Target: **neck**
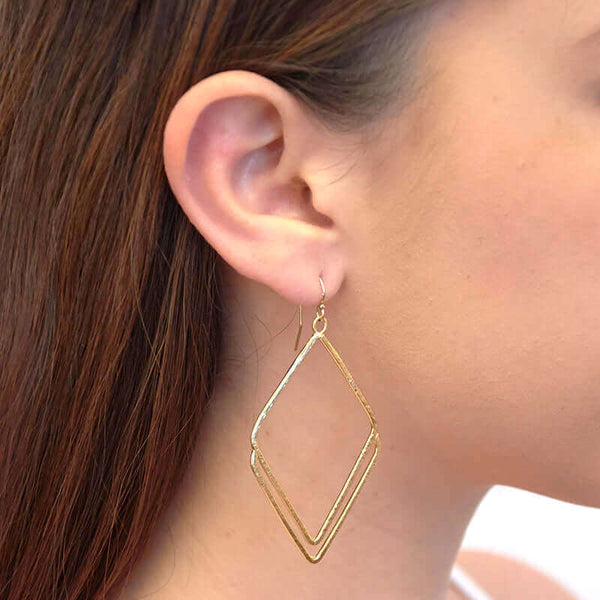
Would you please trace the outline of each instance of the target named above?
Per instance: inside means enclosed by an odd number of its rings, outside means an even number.
[[[458,467],[442,460],[436,447],[421,434],[401,405],[410,397],[410,391],[391,379],[395,374],[369,365],[371,355],[344,338],[337,317],[328,318],[327,337],[337,349],[374,412],[381,439],[381,450],[355,501],[320,563],[312,564],[304,558],[270,504],[250,468],[250,434],[257,417],[313,329],[307,314],[299,349],[293,351],[297,323],[287,304],[284,312],[269,312],[284,335],[261,334],[270,347],[262,358],[260,326],[253,331],[253,343],[228,356],[221,364],[235,364],[235,372],[227,379],[221,376],[205,414],[196,451],[185,479],[120,600],[149,594],[148,599],[183,600],[201,597],[210,600],[259,598],[263,600],[315,598],[445,600],[451,571],[467,525],[488,487],[466,483]],[[315,535],[338,494],[370,430],[367,416],[324,348],[318,341],[297,370],[265,419],[257,438],[272,470],[311,534]],[[308,546],[313,555],[319,546]],[[248,326],[253,321],[239,318]]]

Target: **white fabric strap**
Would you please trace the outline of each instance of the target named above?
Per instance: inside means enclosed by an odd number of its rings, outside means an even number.
[[[495,600],[487,593],[469,576],[456,564],[453,567],[451,574],[451,585],[468,600]]]

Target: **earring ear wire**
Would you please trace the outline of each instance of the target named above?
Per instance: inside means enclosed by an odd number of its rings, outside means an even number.
[[[300,337],[303,325],[302,316],[302,305],[299,305],[299,327],[296,338],[294,347],[294,351],[297,351],[298,344]]]
[[[312,563],[319,562],[327,550],[356,498],[380,451],[381,443],[374,414],[338,353],[324,334],[327,327],[327,319],[325,315],[325,289],[323,281],[319,276],[322,290],[321,300],[316,309],[316,315],[313,321],[313,334],[291,365],[256,420],[251,435],[251,448],[250,464],[255,477],[295,543],[307,560]],[[278,481],[257,442],[257,435],[264,419],[297,367],[303,360],[318,339],[324,346],[349,385],[365,411],[370,423],[370,432],[339,494],[316,536],[312,537]],[[314,556],[309,553],[292,527],[292,522],[284,515],[282,503],[277,499],[258,467],[259,463],[285,506],[289,509],[292,517],[299,529],[305,543],[316,545],[327,535],[323,544]],[[342,504],[358,475],[367,451],[370,447],[374,447],[374,452],[360,478],[352,490],[349,498]],[[300,304],[300,320],[299,329],[296,339],[296,350],[302,327],[302,307]],[[316,329],[319,321],[323,322],[323,329]]]
[[[299,327],[296,338],[294,347],[294,351],[297,351],[298,344],[300,337],[303,325],[302,316],[302,306],[300,303],[299,308]],[[322,290],[322,294],[319,306],[324,310],[325,290],[324,284],[322,279],[319,275],[319,279],[321,286]]]

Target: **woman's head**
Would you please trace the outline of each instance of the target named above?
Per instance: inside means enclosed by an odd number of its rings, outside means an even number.
[[[284,306],[319,303],[321,273],[326,284],[330,332],[380,418],[383,442],[402,437],[408,421],[413,435],[428,439],[451,464],[459,465],[464,476],[480,482],[513,485],[576,502],[600,506],[600,405],[595,376],[600,349],[599,273],[600,239],[600,111],[598,103],[598,62],[600,17],[597,3],[491,2],[474,1],[442,4],[430,14],[427,42],[419,47],[416,93],[406,103],[393,104],[366,129],[330,130],[299,99],[272,81],[242,70],[220,73],[195,85],[174,109],[165,134],[165,166],[172,188],[191,222],[242,278],[232,273],[234,287],[246,291],[244,278],[264,284],[264,297],[239,295],[270,331],[274,326],[273,289]]]
[[[595,267],[599,250],[600,122],[598,115],[598,36],[577,42],[600,25],[597,2],[447,0],[236,2],[130,2],[30,4],[24,14],[9,8],[0,37],[2,97],[0,105],[2,281],[7,281],[2,317],[2,369],[3,506],[0,511],[0,583],[12,598],[92,597],[118,582],[134,562],[194,452],[202,453],[202,436],[195,445],[201,416],[217,380],[237,352],[227,331],[243,334],[243,317],[250,315],[271,327],[283,318],[292,347],[295,305],[315,306],[320,298],[319,274],[325,282],[330,335],[378,416],[384,453],[395,447],[399,459],[413,448],[425,448],[474,483],[507,483],[578,502],[600,505],[598,422],[594,372],[600,343],[600,322],[594,310],[600,287]],[[246,334],[240,346],[253,350]]]

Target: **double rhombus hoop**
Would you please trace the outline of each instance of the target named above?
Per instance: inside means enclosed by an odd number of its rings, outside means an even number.
[[[319,277],[322,290],[321,301],[316,310],[316,316],[313,322],[313,334],[304,347],[296,357],[256,420],[251,436],[251,448],[250,465],[261,487],[294,541],[307,560],[312,563],[319,562],[327,550],[356,498],[380,451],[381,443],[374,414],[338,353],[324,334],[327,327],[324,302],[325,294],[323,280]],[[316,536],[312,537],[272,471],[258,444],[256,437],[261,425],[271,408],[297,367],[303,360],[318,339],[321,342],[348,383],[366,413],[370,423],[371,430],[339,494]],[[316,554],[310,554],[292,527],[292,522],[284,515],[282,502],[289,510],[293,519],[296,523],[306,544],[318,545],[325,536],[325,540]],[[360,470],[370,447],[374,447],[374,452],[361,476]],[[302,326],[302,306],[300,306],[300,324],[294,350],[296,352]],[[259,465],[265,470],[267,481],[262,475],[259,469]],[[276,497],[267,482],[271,483],[280,500]],[[321,329],[316,329],[319,322],[323,324]],[[344,500],[349,493],[349,498],[344,505]]]

